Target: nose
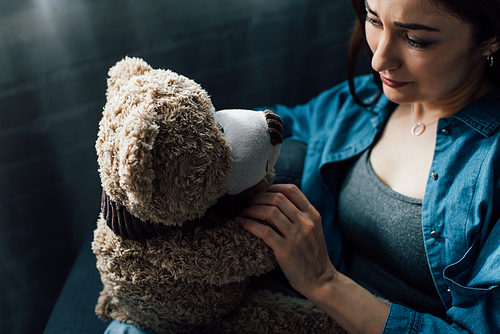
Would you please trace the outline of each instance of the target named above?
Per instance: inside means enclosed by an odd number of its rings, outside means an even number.
[[[401,67],[402,62],[399,56],[396,44],[393,37],[391,36],[389,32],[383,32],[379,37],[378,42],[372,50],[373,54],[372,61],[372,67],[375,71],[380,72],[395,70]]]
[[[279,143],[280,145],[283,141],[284,134],[284,130],[283,123],[280,117],[276,114],[269,110],[265,110],[264,112],[268,126],[268,131],[270,135],[272,145],[276,145]]]

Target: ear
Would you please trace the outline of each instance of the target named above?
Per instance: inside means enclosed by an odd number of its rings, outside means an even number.
[[[123,123],[123,127],[119,141],[119,166],[118,170],[120,186],[126,194],[129,202],[132,206],[136,205],[143,206],[150,202],[153,192],[153,180],[155,176],[153,168],[153,160],[152,151],[154,142],[159,131],[159,127],[155,122],[151,113],[136,110],[130,113]]]
[[[108,72],[109,77],[107,81],[108,87],[106,94],[108,100],[112,98],[121,88],[127,84],[132,77],[141,75],[152,70],[151,66],[143,60],[139,58],[135,58],[125,57],[124,59],[116,63]]]
[[[499,50],[500,50],[500,41],[498,37],[493,37],[493,38],[484,43],[484,49],[483,56],[493,55],[494,54]]]

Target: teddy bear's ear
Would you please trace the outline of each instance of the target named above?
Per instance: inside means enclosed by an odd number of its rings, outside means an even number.
[[[133,57],[125,57],[124,59],[118,62],[114,66],[109,69],[108,74],[109,77],[107,81],[108,88],[107,89],[106,94],[108,101],[119,91],[127,84],[132,77],[141,75],[152,70],[151,66],[142,59]]]
[[[141,111],[132,112],[124,121],[122,131],[121,140],[119,140],[119,166],[118,170],[120,186],[127,196],[129,205],[134,206],[143,206],[148,205],[153,193],[153,180],[155,176],[152,164],[152,150],[155,139],[159,131],[159,127],[155,122],[151,113]]]
[[[103,190],[116,202],[126,206],[129,210],[148,205],[153,193],[152,183],[155,176],[152,164],[152,151],[156,137],[159,131],[159,127],[156,123],[153,115],[139,106],[133,108],[127,113],[116,114],[120,117],[112,117],[120,107],[108,102],[105,108],[104,116],[100,123],[100,128],[96,145],[96,149],[98,157],[99,169]]]

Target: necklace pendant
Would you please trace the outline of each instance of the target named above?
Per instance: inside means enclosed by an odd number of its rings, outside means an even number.
[[[422,134],[425,130],[426,128],[425,124],[419,122],[419,123],[414,124],[411,130],[411,132],[414,136],[418,136]]]

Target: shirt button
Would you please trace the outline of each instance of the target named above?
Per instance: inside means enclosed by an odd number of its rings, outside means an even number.
[[[448,287],[447,292],[450,293],[451,291],[450,287],[449,289]]]
[[[438,178],[438,174],[433,172],[431,173],[431,177],[433,180],[437,180]]]
[[[445,135],[449,135],[450,133],[450,132],[447,128],[443,128],[441,131],[442,134]]]
[[[435,239],[439,238],[440,235],[439,232],[435,231],[432,231],[430,234],[431,237]]]

